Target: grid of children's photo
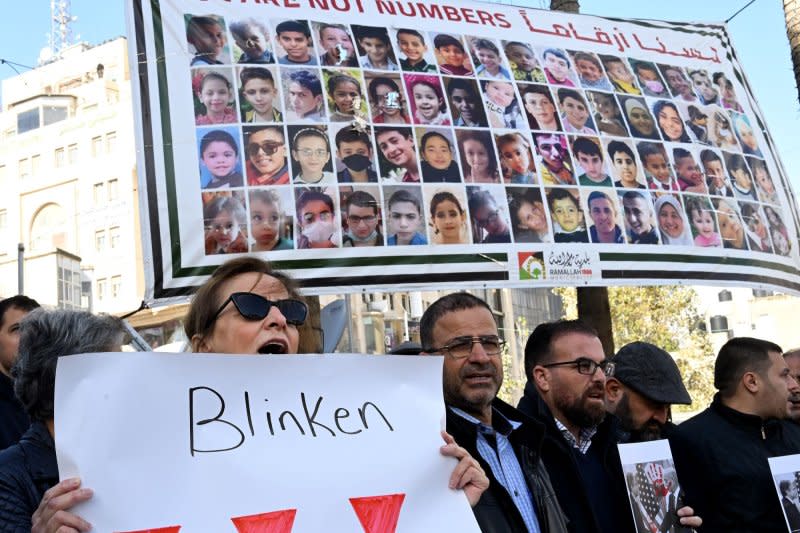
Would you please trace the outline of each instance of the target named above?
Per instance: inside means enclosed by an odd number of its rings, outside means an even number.
[[[207,254],[328,247],[447,244],[573,242],[721,247],[789,255],[792,246],[775,185],[754,131],[757,125],[742,109],[732,82],[723,72],[690,69],[632,58],[537,46],[531,43],[414,29],[332,24],[319,21],[254,18],[231,20],[212,14],[185,14],[194,103]]]

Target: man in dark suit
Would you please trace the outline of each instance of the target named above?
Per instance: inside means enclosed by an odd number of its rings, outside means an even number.
[[[800,509],[798,506],[798,492],[796,484],[788,480],[783,480],[779,482],[779,487],[782,498],[781,499],[787,521],[791,532],[800,531]]]

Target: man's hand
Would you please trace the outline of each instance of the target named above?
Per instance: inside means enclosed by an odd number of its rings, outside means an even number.
[[[695,515],[694,511],[690,506],[685,506],[677,509],[677,514],[681,525],[694,528],[702,526],[702,521],[701,517]]]
[[[446,444],[440,448],[441,453],[446,456],[458,459],[459,461],[450,477],[449,486],[452,489],[463,489],[471,506],[474,507],[482,494],[489,486],[489,480],[477,460],[472,457],[467,451],[456,443],[452,436],[442,430],[442,436]]]
[[[39,506],[32,516],[32,526],[31,533],[81,533],[88,532],[91,528],[90,524],[78,516],[67,511],[75,505],[91,498],[93,493],[89,488],[80,488],[81,481],[77,478],[72,478],[60,482],[45,492]]]

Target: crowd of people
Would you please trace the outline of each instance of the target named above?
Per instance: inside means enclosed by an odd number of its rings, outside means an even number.
[[[447,486],[464,492],[482,532],[685,532],[786,532],[788,519],[800,518],[797,481],[780,481],[780,499],[767,459],[800,452],[800,349],[785,353],[771,341],[743,337],[730,339],[718,352],[714,367],[715,398],[709,407],[680,425],[671,423],[671,405],[692,403],[672,355],[647,342],[629,343],[607,358],[596,330],[581,320],[558,320],[537,325],[524,348],[525,392],[516,408],[497,397],[504,378],[502,359],[505,344],[489,303],[465,291],[444,295],[426,309],[420,321],[420,346],[404,344],[396,353],[419,355],[442,355],[446,429],[441,453],[457,460]],[[71,533],[90,531],[91,525],[71,509],[94,496],[78,479],[59,480],[54,441],[54,395],[56,362],[60,355],[120,351],[125,330],[118,318],[79,311],[41,309],[34,300],[20,295],[0,301],[0,478],[0,532]],[[196,292],[183,325],[193,353],[299,354],[308,309],[294,280],[259,259],[245,256],[223,263]],[[664,472],[660,465],[625,477],[617,444],[669,439],[675,467]]]

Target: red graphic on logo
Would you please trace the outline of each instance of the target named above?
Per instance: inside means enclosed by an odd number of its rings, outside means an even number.
[[[153,529],[139,530],[135,531],[121,532],[114,532],[117,533],[177,533],[181,530],[181,526],[168,526],[170,527],[165,527]]]
[[[350,498],[350,502],[361,524],[364,529],[365,533],[394,533],[398,522],[400,511],[405,495],[403,494],[393,494],[388,495],[354,498]]]
[[[239,533],[290,533],[292,529],[297,509],[287,509],[278,511],[260,514],[237,517],[231,519]]]

